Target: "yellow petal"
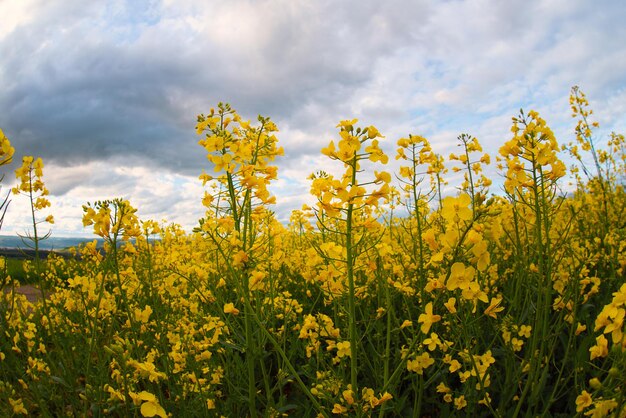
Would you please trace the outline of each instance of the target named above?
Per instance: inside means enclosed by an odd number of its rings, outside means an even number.
[[[146,391],[141,391],[143,392],[139,393],[138,398],[141,400],[150,402],[154,402],[157,400],[156,399],[155,395]]]

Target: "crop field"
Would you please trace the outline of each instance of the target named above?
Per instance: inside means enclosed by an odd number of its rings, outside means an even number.
[[[19,181],[13,193],[26,195],[31,201],[33,258],[24,262],[20,280],[12,276],[15,260],[0,261],[0,416],[311,417],[563,416],[626,417],[626,190],[626,144],[624,135],[613,133],[604,144],[593,140],[597,124],[583,92],[573,87],[569,101],[577,124],[571,143],[560,144],[537,111],[522,111],[512,119],[511,133],[496,154],[485,153],[475,136],[460,134],[458,152],[445,157],[434,152],[427,138],[415,134],[399,139],[384,138],[376,128],[351,119],[338,122],[336,139],[321,150],[343,174],[313,172],[310,191],[318,203],[293,212],[287,225],[276,220],[269,186],[279,175],[275,162],[282,154],[275,124],[265,116],[248,122],[226,103],[197,118],[198,152],[207,153],[206,171],[199,176],[207,192],[197,200],[207,211],[192,233],[174,224],[138,219],[133,203],[122,199],[85,203],[83,224],[106,243],[101,251],[95,242],[71,249],[70,256],[39,255],[42,224],[50,221],[43,160],[26,156],[15,174]],[[31,303],[17,291],[22,281],[35,284],[43,296]],[[0,131],[0,163],[7,164],[15,153],[9,139]],[[484,171],[494,165],[503,177],[503,187],[495,187]],[[443,193],[450,178],[461,178],[455,194]],[[383,152],[382,141],[396,141],[395,156]],[[393,157],[402,164],[397,173],[384,170]]]

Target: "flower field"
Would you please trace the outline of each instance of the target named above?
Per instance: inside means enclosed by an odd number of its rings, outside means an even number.
[[[207,192],[197,200],[207,211],[192,234],[178,226],[138,219],[132,204],[122,198],[85,204],[83,224],[105,240],[104,252],[93,243],[72,250],[72,257],[36,257],[24,266],[45,297],[32,304],[14,290],[20,286],[3,268],[0,310],[0,415],[59,416],[230,417],[433,416],[626,416],[626,190],[626,143],[623,135],[613,134],[605,144],[593,140],[596,125],[584,94],[573,87],[570,102],[577,125],[571,143],[560,145],[538,112],[519,112],[497,155],[485,153],[475,136],[460,134],[458,153],[445,157],[434,152],[426,138],[414,134],[398,140],[396,155],[387,155],[380,146],[386,139],[373,127],[349,120],[339,122],[337,138],[321,151],[343,174],[336,176],[320,171],[311,174],[311,193],[318,203],[293,212],[288,226],[278,222],[272,210],[275,199],[267,188],[279,175],[274,162],[282,153],[276,134],[278,128],[268,117],[246,122],[227,104],[198,117],[199,151],[207,154],[207,170],[199,176]],[[26,195],[31,201],[33,228],[30,240],[37,250],[42,222],[52,222],[41,160],[26,156],[15,174],[21,183],[12,192]],[[8,164],[15,150],[0,130],[0,164]],[[496,190],[484,170],[493,163],[504,178],[504,190]],[[451,177],[462,178],[455,195],[442,193]],[[393,157],[402,164],[398,172],[384,171]]]

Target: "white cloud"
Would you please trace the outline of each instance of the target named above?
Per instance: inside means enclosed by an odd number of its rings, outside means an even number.
[[[46,162],[45,177],[51,192],[56,219],[55,232],[73,234],[82,230],[80,206],[86,201],[123,195],[130,198],[144,216],[192,225],[203,210],[199,202],[202,191],[196,176],[209,165],[193,131],[195,116],[222,101],[228,101],[248,119],[259,113],[273,118],[281,130],[278,136],[286,154],[278,163],[280,180],[272,187],[278,198],[277,212],[286,220],[289,210],[309,201],[307,176],[316,169],[339,170],[334,163],[320,156],[318,151],[337,136],[335,126],[340,119],[358,117],[364,125],[374,124],[386,136],[382,146],[393,156],[397,139],[410,133],[428,136],[436,150],[445,155],[456,150],[456,137],[463,132],[478,136],[486,150],[494,153],[508,136],[510,121],[520,107],[538,109],[564,143],[572,128],[567,101],[570,86],[577,83],[586,92],[604,130],[598,135],[626,128],[623,116],[626,105],[626,26],[626,11],[619,0],[591,3],[582,0],[534,1],[349,1],[237,0],[226,2],[189,0],[137,3],[123,1],[86,3],[75,0],[48,2],[31,0],[16,2],[0,1],[0,16],[11,16],[0,28],[0,124],[20,154],[42,155]],[[15,200],[4,226],[4,233],[24,226],[22,205]]]
[[[83,205],[109,199],[120,198],[128,199],[133,207],[138,208],[138,215],[141,220],[152,219],[158,221],[166,220],[180,225],[189,230],[197,225],[197,220],[203,216],[204,210],[201,204],[203,193],[201,182],[195,177],[184,176],[174,173],[155,173],[153,169],[147,166],[113,165],[111,161],[98,161],[72,167],[62,167],[48,164],[44,168],[44,181],[51,194],[49,198],[51,207],[37,213],[37,221],[42,220],[49,214],[55,215],[55,225],[48,226],[57,236],[80,235],[90,235],[92,230],[82,227]],[[18,195],[11,197],[11,203],[4,220],[3,233],[23,232],[33,230],[28,196]],[[7,182],[8,188],[14,185],[13,181]],[[64,189],[63,195],[55,192]]]
[[[32,19],[32,12],[37,1],[33,0],[13,1],[5,0],[0,2],[0,16],[3,16],[2,23],[0,26],[0,41],[13,31],[20,26],[28,24]]]

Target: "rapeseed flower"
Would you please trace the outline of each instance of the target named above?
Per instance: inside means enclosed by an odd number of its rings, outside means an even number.
[[[12,410],[13,413],[17,415],[28,415],[28,411],[24,406],[22,398],[18,399],[9,398],[9,402],[11,406]]]
[[[470,207],[471,201],[471,197],[466,193],[460,193],[457,197],[449,196],[444,199],[442,203],[441,216],[450,223],[456,224],[462,221],[469,221],[473,218],[473,213]]]
[[[233,303],[227,303],[224,305],[223,312],[227,314],[238,315],[240,311],[236,308],[235,307]]]
[[[590,360],[594,360],[595,358],[602,357],[606,357],[608,354],[608,342],[604,335],[599,335],[601,336],[596,337],[596,344],[589,349],[590,354]]]
[[[422,324],[420,330],[421,328],[422,333],[427,334],[433,324],[442,320],[440,315],[433,314],[433,306],[431,301],[425,307],[425,312],[419,315],[418,319],[418,323]]]
[[[5,165],[11,162],[15,151],[11,144],[9,140],[5,135],[3,131],[0,128],[0,165]]]
[[[155,395],[145,391],[143,391],[138,394],[137,398],[142,401],[140,411],[143,417],[151,417],[158,416],[162,418],[167,418],[167,414],[164,409],[159,403]]]
[[[407,370],[422,375],[424,370],[428,368],[434,364],[435,360],[426,352],[422,353],[422,354],[418,355],[413,359],[407,361]]]
[[[351,346],[349,341],[345,341],[337,343],[337,358],[341,358],[345,356],[351,357]]]

